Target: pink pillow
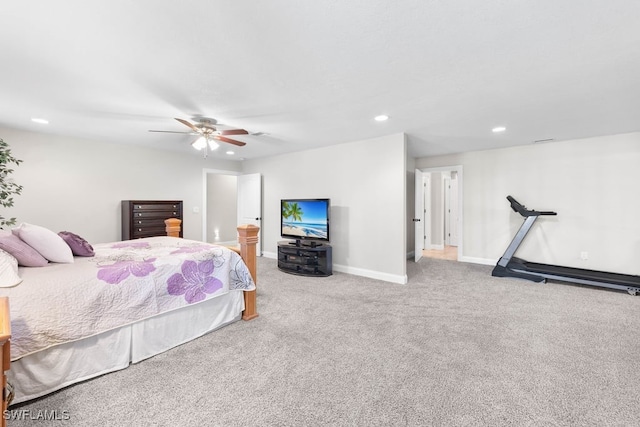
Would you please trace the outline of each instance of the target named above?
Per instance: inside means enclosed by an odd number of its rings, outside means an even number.
[[[93,247],[86,240],[79,236],[71,232],[66,231],[62,231],[57,234],[67,243],[70,248],[74,256],[91,257],[95,255]]]
[[[47,265],[48,261],[39,253],[33,248],[24,242],[18,237],[12,234],[0,234],[0,248],[15,257],[19,265],[27,267],[41,267]]]
[[[74,263],[73,254],[70,248],[61,237],[54,232],[44,227],[26,223],[22,223],[17,227],[12,229],[12,233],[17,236],[23,241],[40,253],[43,257],[52,262],[61,263]]]

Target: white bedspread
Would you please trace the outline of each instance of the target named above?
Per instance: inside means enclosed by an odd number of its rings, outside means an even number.
[[[12,330],[11,359],[16,360],[28,354],[65,342],[73,341],[126,325],[162,313],[218,296],[235,289],[250,290],[256,289],[250,273],[239,255],[225,247],[172,237],[153,237],[143,239],[94,245],[96,256],[88,258],[76,257],[73,264],[50,264],[45,267],[19,268],[23,283],[15,287],[0,289],[0,296],[9,296]]]

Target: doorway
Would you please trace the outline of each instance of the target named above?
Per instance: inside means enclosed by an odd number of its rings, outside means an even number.
[[[258,257],[262,255],[262,187],[260,174],[243,174],[239,172],[211,169],[203,169],[203,185],[202,240],[206,242],[228,246],[238,246],[238,234],[237,227],[241,224],[252,224],[260,227],[256,249]]]
[[[202,227],[203,233],[202,240],[209,243],[233,246],[237,244],[237,178],[240,172],[210,169],[203,169],[203,210],[202,214],[203,222]]]
[[[237,206],[238,196],[237,188],[238,177],[234,175],[210,173],[207,177],[206,232],[206,242],[229,246],[237,246]]]
[[[462,258],[462,229],[463,225],[462,212],[463,189],[462,184],[462,165],[421,169],[416,176],[420,176],[422,191],[416,191],[416,212],[422,212],[422,217],[418,217],[424,223],[421,241],[416,241],[416,251],[421,251],[416,260],[421,256],[433,258],[452,260],[458,260]]]

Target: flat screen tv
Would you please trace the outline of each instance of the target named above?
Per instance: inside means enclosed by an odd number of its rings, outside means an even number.
[[[299,240],[324,241],[329,241],[329,223],[330,199],[281,199],[281,237]]]

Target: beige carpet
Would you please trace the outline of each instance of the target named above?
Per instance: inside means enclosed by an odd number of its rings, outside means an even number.
[[[559,284],[536,284],[519,280],[490,277],[491,267],[431,259],[408,263],[409,284],[402,286],[339,273],[327,278],[305,278],[278,272],[275,260],[260,258],[259,263],[259,318],[249,322],[239,322],[141,363],[10,409],[17,410],[66,412],[71,420],[9,422],[10,426],[356,426],[638,426],[640,393],[639,353],[640,299],[621,292]]]

